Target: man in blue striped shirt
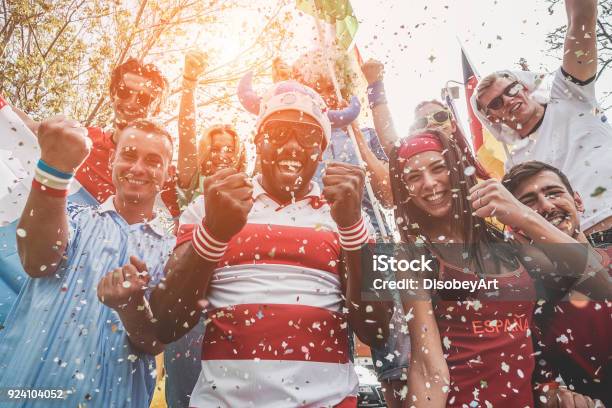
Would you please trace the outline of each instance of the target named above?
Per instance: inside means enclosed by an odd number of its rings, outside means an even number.
[[[148,120],[136,120],[120,132],[116,150],[112,156],[112,177],[117,193],[96,209],[67,203],[66,197],[71,177],[89,153],[87,130],[74,121],[56,117],[42,123],[38,135],[41,154],[30,194],[17,229],[19,255],[25,270],[30,276],[0,332],[0,389],[65,390],[65,406],[84,404],[95,407],[148,407],[153,393],[155,381],[155,355],[164,349],[153,332],[153,320],[148,303],[148,288],[161,279],[164,265],[175,241],[168,228],[154,212],[153,207],[157,195],[167,177],[167,170],[172,158],[172,140],[167,132]],[[48,399],[20,398],[14,406],[46,406]]]

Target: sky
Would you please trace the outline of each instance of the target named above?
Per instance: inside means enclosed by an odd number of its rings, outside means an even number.
[[[398,133],[402,136],[407,132],[413,118],[412,109],[421,101],[440,97],[441,91],[447,80],[462,81],[460,41],[479,74],[484,75],[498,69],[520,69],[518,63],[520,58],[525,58],[531,71],[552,72],[560,66],[561,51],[547,54],[546,34],[555,28],[566,23],[565,9],[562,1],[554,7],[551,15],[548,10],[549,2],[540,0],[351,0],[353,7],[360,24],[356,39],[356,43],[364,60],[375,58],[385,63],[385,80],[387,97]],[[600,78],[597,85],[598,95],[602,96],[602,90],[612,90],[612,72]],[[457,104],[465,119],[465,100],[462,93]],[[305,43],[310,40],[306,34],[302,39]],[[313,19],[305,15],[303,19]]]
[[[401,136],[406,135],[413,119],[413,109],[421,101],[440,98],[441,90],[449,80],[462,81],[460,43],[462,44],[478,73],[484,75],[498,69],[520,69],[518,62],[523,57],[533,72],[553,72],[560,67],[562,50],[547,53],[546,34],[566,22],[565,8],[562,0],[549,12],[549,3],[545,0],[350,0],[360,24],[355,42],[364,60],[375,57],[385,64],[385,80],[387,96],[397,132]],[[294,0],[258,0],[257,4],[245,1],[245,6],[224,14],[217,30],[205,34],[197,27],[188,32],[186,48],[218,49],[217,59],[210,61],[212,71],[228,62],[240,69],[241,57],[252,45],[256,35],[267,21],[267,17],[283,3],[282,11],[291,12],[293,21],[289,24],[295,38],[287,41],[280,56],[290,65],[301,54],[318,45],[313,16],[297,12]],[[244,141],[252,139],[255,116],[243,111],[234,95],[233,102],[219,110],[213,106],[198,109],[198,124],[204,124],[233,122]],[[182,73],[182,54],[178,53],[167,61],[163,68],[170,78],[179,78]],[[612,69],[597,82],[598,96],[602,96],[602,90],[612,91]],[[467,114],[463,89],[460,84],[461,95],[456,102],[464,129],[467,129]],[[261,96],[271,84],[269,76],[254,79],[255,89]],[[199,94],[209,98],[218,88],[199,87]],[[371,119],[361,118],[360,123],[371,124]],[[174,109],[168,113],[175,118],[177,114]],[[171,126],[174,132],[177,124],[176,120]],[[250,147],[249,156],[255,154]]]

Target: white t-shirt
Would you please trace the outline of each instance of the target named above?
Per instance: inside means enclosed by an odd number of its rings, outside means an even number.
[[[604,117],[597,109],[594,80],[585,85],[576,84],[559,69],[556,73],[553,81],[550,100],[540,127],[522,143],[520,141],[511,154],[511,159],[506,161],[507,168],[526,161],[535,160],[547,163],[561,170],[568,178],[574,190],[580,194],[584,203],[585,211],[581,219],[581,228],[586,229],[612,215],[612,128],[609,123],[604,122]]]

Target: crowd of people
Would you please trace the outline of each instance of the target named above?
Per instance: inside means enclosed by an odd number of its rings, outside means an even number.
[[[208,65],[205,52],[191,51],[185,55],[177,140],[155,120],[169,83],[157,67],[132,58],[112,69],[109,91],[115,120],[103,127],[87,127],[61,115],[37,122],[15,106],[11,107],[37,137],[40,153],[29,194],[14,236],[20,265],[2,263],[2,273],[21,273],[27,276],[0,330],[0,389],[64,390],[65,406],[149,408],[156,383],[156,355],[163,353],[166,404],[170,407],[357,407],[359,382],[354,366],[354,337],[369,347],[388,407],[612,407],[612,315],[610,268],[612,248],[612,131],[595,99],[597,0],[565,0],[568,22],[563,59],[545,103],[533,96],[530,85],[512,71],[498,71],[481,79],[471,102],[483,125],[512,148],[504,178],[495,180],[478,160],[451,109],[439,100],[425,101],[415,106],[412,128],[397,132],[385,93],[383,64],[371,59],[360,67],[367,82],[367,106],[362,107],[357,98],[338,92],[329,67],[312,51],[290,66],[277,59],[271,88],[260,97],[252,88],[250,74],[241,81],[236,94],[246,111],[257,116],[251,141],[228,123],[197,124],[196,91]],[[368,297],[369,263],[381,242],[389,242],[389,218],[380,217],[380,207],[393,212],[400,255],[430,257],[435,267],[419,279],[496,282],[496,291],[437,290],[395,291],[387,301]],[[256,147],[254,170],[247,174],[247,143]],[[14,401],[13,406],[44,406],[50,402],[31,398]],[[356,118],[367,108],[375,128],[361,127]]]

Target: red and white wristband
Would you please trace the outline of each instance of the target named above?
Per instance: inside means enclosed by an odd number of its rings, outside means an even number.
[[[219,262],[223,257],[228,247],[228,242],[223,242],[216,239],[209,232],[204,225],[204,219],[200,225],[194,229],[193,234],[192,245],[197,254],[204,259],[211,262]]]
[[[344,228],[338,228],[339,232],[339,238],[340,244],[343,250],[348,251],[354,251],[359,250],[362,246],[368,242],[369,238],[369,234],[362,216],[359,221],[352,226]]]

